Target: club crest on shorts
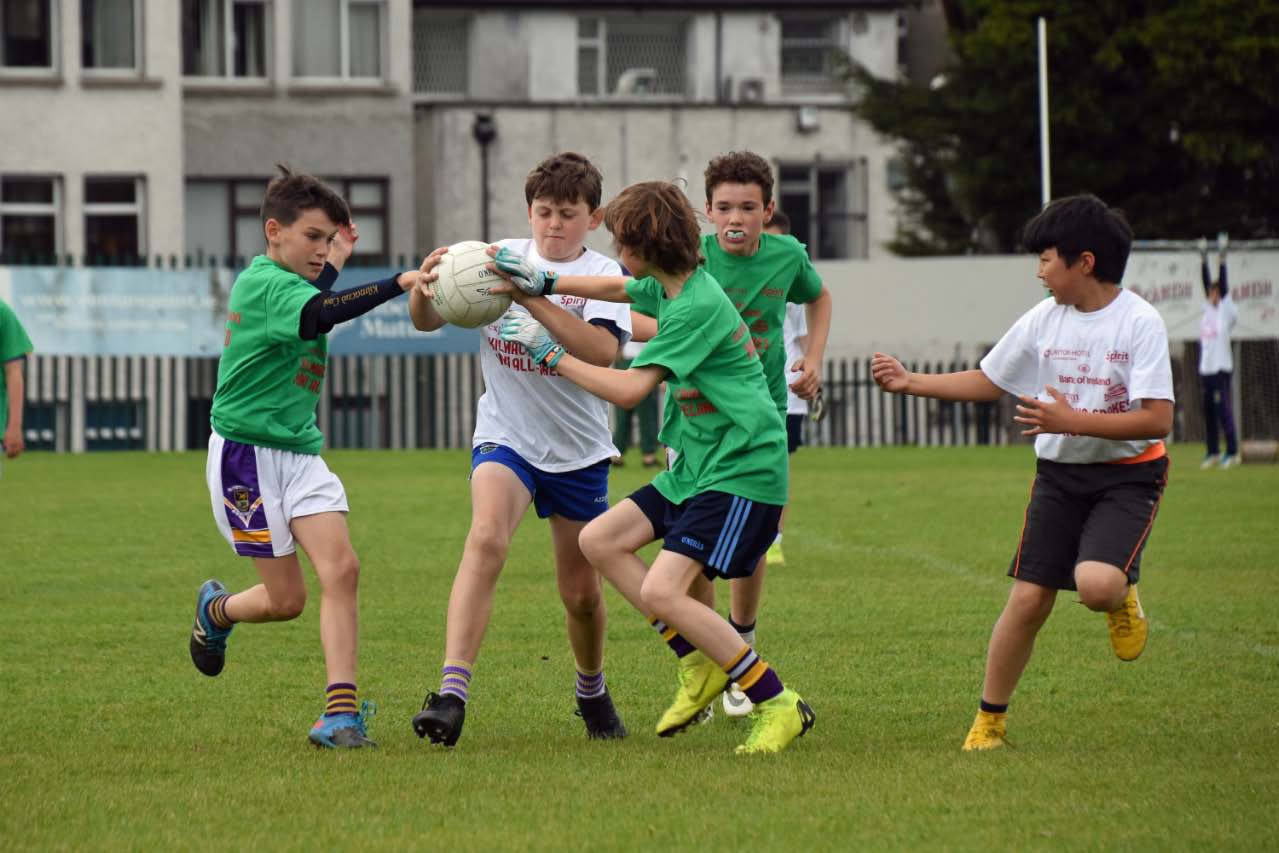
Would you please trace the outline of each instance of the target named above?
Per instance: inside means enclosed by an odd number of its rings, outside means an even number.
[[[264,499],[260,496],[254,499],[252,491],[246,486],[240,485],[234,485],[227,490],[231,498],[224,497],[224,503],[240,521],[244,527],[248,528],[253,515],[262,504]]]
[[[494,443],[484,443],[477,448],[477,452],[482,455],[491,453],[498,449],[498,445]]]

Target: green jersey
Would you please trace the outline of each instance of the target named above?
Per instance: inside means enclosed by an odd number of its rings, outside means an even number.
[[[786,365],[783,328],[787,302],[808,303],[816,299],[822,291],[822,281],[809,260],[805,247],[790,235],[761,234],[759,249],[751,256],[739,256],[724,252],[714,233],[702,237],[702,252],[706,260],[705,267],[719,282],[750,329],[755,346],[760,355],[770,394],[784,418],[787,406]]]
[[[0,433],[7,427],[9,411],[7,381],[4,368],[9,362],[23,357],[33,350],[32,343],[16,315],[8,304],[0,299]]]
[[[720,491],[762,503],[784,505],[787,499],[788,460],[785,424],[769,397],[759,358],[744,322],[714,277],[700,267],[686,281],[681,292],[673,299],[667,297],[660,282],[651,277],[627,282],[627,292],[638,310],[658,319],[658,332],[633,362],[631,367],[658,366],[666,369],[668,403],[660,436],[663,443],[679,452],[671,468],[656,477],[652,483],[665,498],[678,505],[705,491]]]
[[[230,295],[227,328],[211,415],[212,428],[223,437],[237,442],[309,454],[319,454],[324,441],[317,425],[316,408],[326,370],[327,342],[323,333],[314,340],[301,340],[299,332],[302,307],[319,292],[313,284],[261,254],[236,279]]]

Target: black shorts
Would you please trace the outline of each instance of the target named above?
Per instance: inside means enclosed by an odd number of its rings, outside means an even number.
[[[1138,583],[1141,554],[1149,537],[1166,483],[1169,463],[1167,456],[1146,462],[1123,464],[1096,463],[1070,464],[1039,460],[1019,544],[1007,574],[1012,577],[1055,589],[1075,590],[1074,569],[1081,562],[1096,561],[1114,565],[1126,573],[1130,584]]]
[[[788,453],[793,454],[803,444],[802,435],[802,429],[804,420],[806,416],[802,414],[786,414],[786,425],[788,440]]]
[[[775,539],[783,506],[756,502],[723,492],[710,491],[699,494],[678,505],[671,503],[650,483],[629,496],[639,507],[653,526],[655,538],[662,539],[664,549],[686,556],[702,564],[704,575],[710,579],[721,578],[748,577],[753,573],[760,558]]]

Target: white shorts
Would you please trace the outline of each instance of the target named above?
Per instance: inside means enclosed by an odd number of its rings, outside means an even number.
[[[291,519],[326,512],[348,512],[349,508],[343,486],[319,456],[244,444],[226,439],[214,432],[210,437],[206,473],[214,517],[219,530],[239,555],[253,557],[280,557],[295,553],[296,548],[290,525]]]

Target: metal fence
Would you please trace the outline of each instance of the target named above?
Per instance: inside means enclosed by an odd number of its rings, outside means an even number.
[[[217,359],[149,356],[91,357],[35,355],[25,360],[26,400],[24,423],[28,448],[75,452],[117,449],[164,451],[204,448],[209,435],[209,415],[216,383]],[[469,448],[477,401],[483,389],[478,354],[332,356],[316,414],[330,448]],[[804,443],[815,446],[865,447],[891,445],[1002,445],[1024,441],[1013,418],[1015,402],[1008,396],[991,403],[957,403],[883,393],[871,379],[869,359],[828,360],[823,378],[826,415],[820,422],[805,420]],[[1241,439],[1279,438],[1279,343],[1266,341],[1243,343],[1241,393],[1235,408]],[[1198,393],[1197,344],[1188,344],[1172,353],[1178,403],[1172,439],[1198,442],[1204,435]],[[909,362],[907,369],[929,374],[977,368],[976,362]]]

